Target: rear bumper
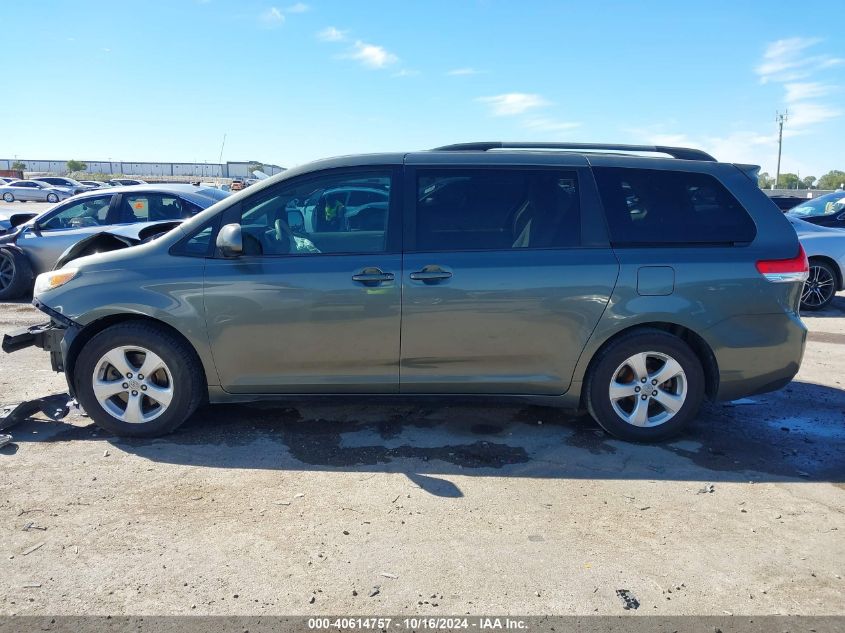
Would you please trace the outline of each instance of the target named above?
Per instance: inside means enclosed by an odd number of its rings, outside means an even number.
[[[789,383],[799,371],[803,357],[807,334],[807,330],[797,313],[736,316],[709,328],[704,334],[714,353],[718,365],[720,380],[716,399],[724,401],[777,390]]]

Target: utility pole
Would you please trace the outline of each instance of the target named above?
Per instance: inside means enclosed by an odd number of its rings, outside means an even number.
[[[772,188],[774,189],[778,187],[781,162],[782,141],[783,129],[784,124],[788,119],[788,110],[782,113],[777,112],[776,119],[779,128],[778,147],[778,154],[776,176],[774,184]]]

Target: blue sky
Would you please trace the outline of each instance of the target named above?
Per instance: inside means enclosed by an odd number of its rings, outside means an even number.
[[[143,3],[39,1],[7,3],[3,10],[2,48],[8,77],[22,77],[3,93],[0,157],[186,161],[217,161],[224,132],[227,136],[223,160],[255,160],[289,166],[326,156],[363,152],[426,149],[441,144],[474,140],[552,140],[681,144],[709,149],[719,160],[756,163],[773,173],[776,159],[775,111],[788,109],[782,170],[818,176],[834,168],[845,170],[845,52],[841,1],[789,3],[727,2],[444,1],[147,0]]]

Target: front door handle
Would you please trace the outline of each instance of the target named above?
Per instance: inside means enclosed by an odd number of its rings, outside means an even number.
[[[385,272],[376,267],[364,268],[360,273],[352,275],[352,280],[369,286],[376,285],[383,282],[394,281],[394,273]]]
[[[421,270],[410,273],[410,279],[417,281],[422,281],[425,283],[434,283],[448,279],[452,277],[452,273],[442,269],[437,266],[426,266]]]

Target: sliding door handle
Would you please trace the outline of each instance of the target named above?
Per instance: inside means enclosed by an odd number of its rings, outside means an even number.
[[[383,282],[394,281],[394,273],[385,272],[376,267],[371,268],[366,268],[359,273],[353,275],[351,280],[367,285],[376,285]]]
[[[410,279],[417,281],[422,281],[426,283],[434,283],[452,278],[452,273],[435,266],[425,266],[422,270],[413,272],[410,273]]]

